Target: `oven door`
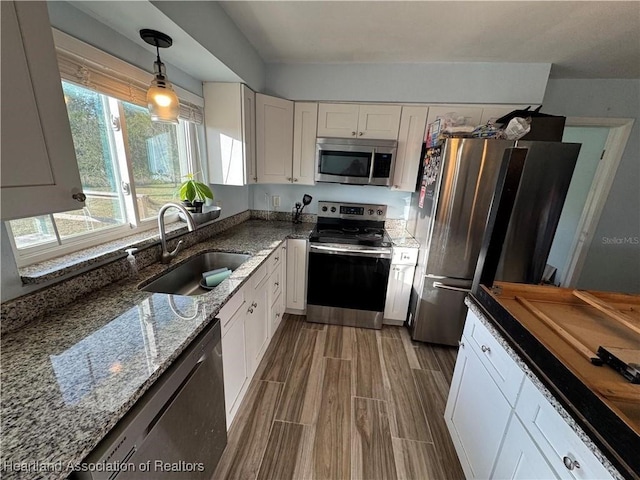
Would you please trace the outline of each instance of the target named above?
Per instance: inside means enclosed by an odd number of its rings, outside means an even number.
[[[312,322],[337,324],[370,328],[381,328],[391,261],[391,249],[381,249],[347,245],[325,244],[315,244],[311,243],[309,249],[307,297],[307,320]]]

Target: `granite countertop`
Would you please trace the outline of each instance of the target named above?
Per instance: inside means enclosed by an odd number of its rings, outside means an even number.
[[[387,226],[385,229],[387,233],[390,237],[392,241],[394,246],[399,247],[412,248],[416,248],[416,249],[420,247],[419,242],[412,236],[402,227]]]
[[[549,350],[483,288],[477,293],[467,298],[465,302],[469,307],[491,331],[494,336],[564,419],[607,469],[614,478],[638,478],[640,471],[638,467],[640,463],[637,455],[638,437],[612,410],[605,406],[595,394]]]
[[[109,431],[202,330],[213,321],[219,310],[275,248],[286,238],[307,238],[313,225],[249,220],[181,252],[170,265],[153,264],[139,272],[138,276],[113,283],[26,325],[19,330],[3,335],[1,344],[2,458],[0,466],[3,478],[65,478],[71,471],[69,465],[83,460]],[[215,289],[203,295],[191,297],[150,293],[139,290],[138,285],[149,281],[198,253],[209,250],[218,250],[248,253],[252,256]]]

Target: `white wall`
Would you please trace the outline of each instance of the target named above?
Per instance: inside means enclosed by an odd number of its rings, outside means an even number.
[[[589,80],[571,79],[554,79],[549,82],[543,103],[545,112],[576,117],[604,117],[635,118],[635,123],[598,225],[577,288],[636,293],[640,293],[640,80],[606,79]],[[620,244],[615,239],[623,239]]]
[[[214,194],[214,203],[218,203],[222,209],[220,219],[229,217],[236,214],[241,213],[249,209],[250,199],[250,187],[246,186],[210,185]]]
[[[252,209],[291,212],[296,202],[301,202],[304,194],[310,194],[313,198],[311,204],[305,208],[304,213],[317,214],[317,204],[318,200],[361,203],[384,204],[388,206],[387,219],[406,219],[408,214],[407,209],[410,202],[411,193],[391,191],[389,188],[376,186],[359,186],[324,183],[313,186],[264,184],[250,186],[250,205]],[[265,194],[271,196],[276,195],[280,196],[281,206],[277,208],[266,204]]]
[[[527,64],[483,63],[472,63],[386,64],[267,64],[266,93],[294,100],[324,100],[439,103],[493,103],[538,104],[542,102],[551,66],[547,63]]]

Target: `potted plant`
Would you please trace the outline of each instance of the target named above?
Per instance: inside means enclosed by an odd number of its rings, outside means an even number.
[[[194,175],[191,174],[186,175],[187,180],[182,183],[178,188],[176,193],[189,211],[193,211],[195,213],[202,213],[202,207],[207,198],[213,200],[214,196],[211,188],[207,185],[194,179]]]

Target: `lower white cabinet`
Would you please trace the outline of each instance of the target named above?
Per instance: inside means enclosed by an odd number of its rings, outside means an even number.
[[[463,337],[457,359],[445,413],[445,419],[461,464],[467,479],[476,478],[485,479],[489,478],[512,412],[512,408],[500,391],[483,365],[480,359],[471,347],[469,340]]]
[[[406,320],[413,281],[414,272],[418,254],[418,249],[414,248],[406,248],[401,247],[393,249],[393,255],[387,289],[384,314],[384,323],[389,324],[401,325]]]
[[[492,478],[503,479],[550,479],[557,478],[557,474],[551,467],[532,439],[518,418],[514,416],[508,428],[500,454],[497,460]]]
[[[254,373],[267,348],[269,339],[269,325],[268,318],[270,304],[269,306],[268,276],[264,274],[267,270],[267,265],[263,264],[252,276],[250,280],[250,285],[252,285],[247,297],[245,324],[245,335],[247,362],[249,377],[253,376]]]
[[[468,314],[457,358],[445,413],[445,419],[463,469],[467,478],[552,479],[611,479],[612,475],[532,381],[478,317],[470,310]]]
[[[218,316],[221,322],[225,404],[227,429],[229,429],[248,387],[250,377],[246,359],[245,332],[246,303],[243,290],[235,294],[221,310]]]
[[[303,313],[306,308],[307,265],[307,240],[301,239],[289,239],[287,242],[286,269],[286,309],[292,311],[292,313]]]

